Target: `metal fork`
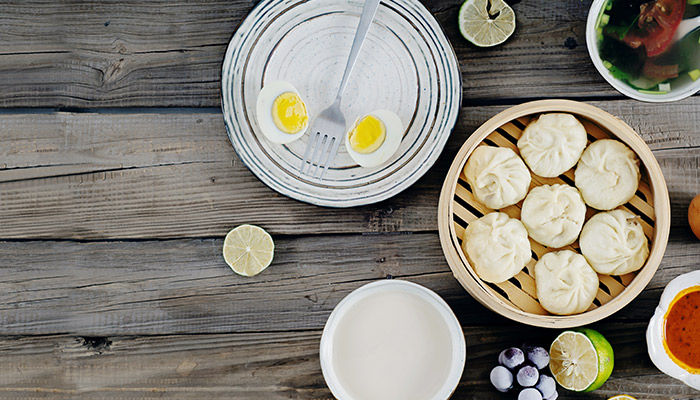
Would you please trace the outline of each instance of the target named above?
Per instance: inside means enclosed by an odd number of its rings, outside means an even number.
[[[346,124],[344,116],[340,109],[342,95],[347,85],[349,77],[357,59],[363,43],[379,5],[380,0],[366,0],[358,26],[338,92],[332,105],[321,112],[315,120],[311,128],[312,135],[309,139],[302,162],[300,172],[302,176],[308,164],[307,176],[315,177],[319,170],[321,171],[319,179],[323,179],[328,167],[335,157],[340,143],[346,132]]]

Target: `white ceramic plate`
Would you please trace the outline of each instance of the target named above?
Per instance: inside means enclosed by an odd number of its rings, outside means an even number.
[[[700,270],[678,276],[671,281],[666,287],[663,292],[658,306],[655,311],[654,315],[650,321],[646,334],[648,350],[651,359],[658,369],[664,373],[683,382],[687,385],[695,389],[700,390],[700,375],[691,373],[677,365],[669,356],[666,352],[664,347],[663,340],[665,332],[665,316],[671,303],[678,294],[685,289],[700,285]]]
[[[255,112],[257,94],[267,81],[284,80],[293,84],[305,101],[311,119],[330,104],[334,98],[344,69],[364,2],[341,0],[263,0],[243,21],[229,44],[222,68],[222,107],[228,134],[235,150],[245,165],[263,182],[278,192],[301,201],[323,206],[346,207],[375,203],[399,193],[420,178],[436,161],[456,122],[461,103],[461,76],[455,54],[439,25],[427,9],[416,0],[385,0],[381,3],[343,97],[342,109],[349,125],[358,117],[377,109],[387,109],[397,113],[406,128],[400,148],[391,159],[376,168],[361,168],[351,160],[343,146],[322,181],[300,175],[299,170],[309,134],[287,145],[274,144],[266,140],[259,130]]]

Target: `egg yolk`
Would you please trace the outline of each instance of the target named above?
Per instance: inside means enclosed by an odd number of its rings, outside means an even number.
[[[295,134],[304,129],[308,121],[307,111],[305,105],[297,93],[291,92],[285,92],[275,99],[272,106],[272,115],[273,121],[277,128],[281,131],[288,134]]]
[[[386,130],[382,121],[373,116],[369,115],[360,120],[349,134],[349,143],[351,148],[358,153],[365,154],[371,153],[377,150],[383,143],[386,137]]]

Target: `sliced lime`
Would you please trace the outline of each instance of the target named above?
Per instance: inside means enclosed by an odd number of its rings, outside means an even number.
[[[462,5],[459,12],[459,23],[460,31],[464,38],[468,40],[475,45],[481,47],[490,47],[503,43],[513,34],[516,25],[515,20],[515,14],[512,8],[502,0],[467,0]]]
[[[599,388],[611,375],[614,364],[614,357],[613,350],[609,342],[596,330],[580,328],[575,330],[564,331],[553,342],[550,349],[550,369],[555,380],[566,389],[578,392],[588,392]]]
[[[251,225],[241,225],[230,231],[225,238],[223,248],[223,256],[226,262],[234,272],[244,276],[252,276],[256,275],[269,266],[272,261],[274,254],[274,243],[271,237],[266,231],[259,227]]]

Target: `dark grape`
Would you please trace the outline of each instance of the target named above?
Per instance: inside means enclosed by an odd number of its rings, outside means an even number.
[[[533,388],[525,388],[520,392],[518,396],[518,400],[542,400],[542,396],[540,392],[537,390]]]
[[[548,352],[544,348],[540,347],[528,347],[526,351],[527,359],[535,365],[540,370],[545,368],[548,366],[550,359]]]
[[[506,392],[513,387],[513,376],[511,372],[506,368],[502,366],[497,366],[493,368],[490,374],[490,380],[492,384],[498,391],[502,392]]]
[[[555,381],[552,377],[545,375],[540,375],[538,383],[535,386],[537,390],[539,390],[543,397],[543,398],[547,398],[553,395],[556,391],[556,385]]]
[[[511,369],[516,368],[525,362],[525,358],[524,354],[521,349],[515,347],[511,347],[502,351],[499,355],[498,360],[499,363],[504,366]]]
[[[518,384],[524,387],[533,387],[538,381],[539,377],[539,373],[536,367],[529,365],[525,365],[518,370],[516,377]]]

